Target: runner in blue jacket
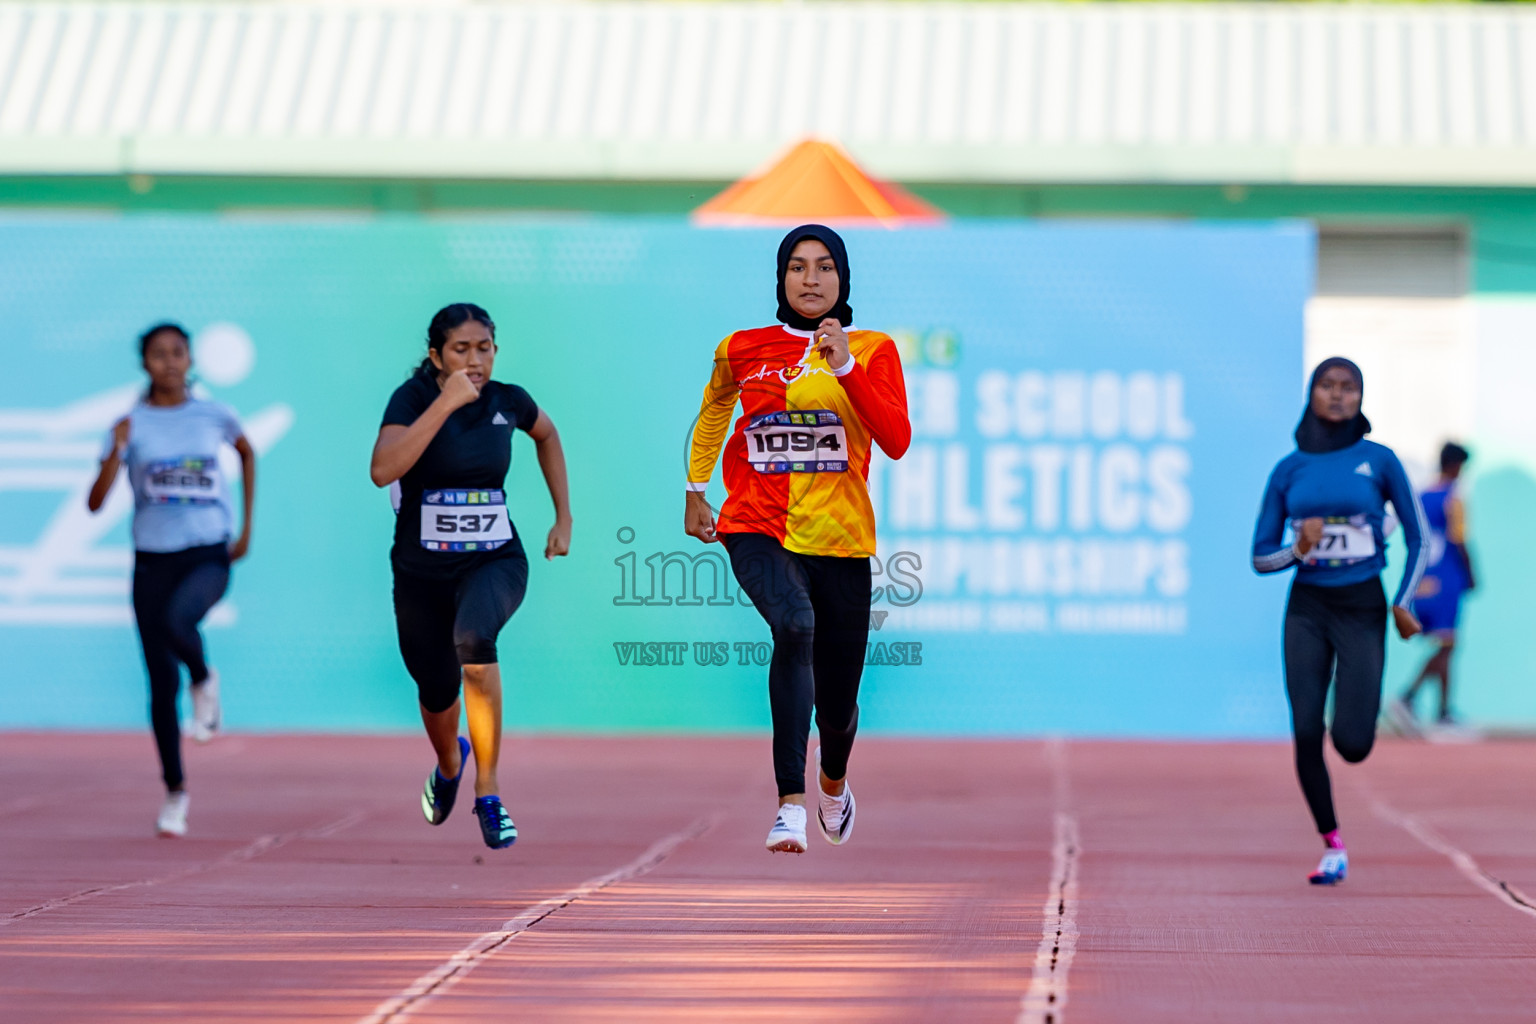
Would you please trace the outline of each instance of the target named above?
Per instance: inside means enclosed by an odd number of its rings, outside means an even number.
[[[1311,378],[1307,408],[1295,432],[1297,450],[1282,459],[1269,477],[1255,531],[1252,555],[1255,571],[1269,574],[1296,567],[1286,612],[1283,647],[1287,692],[1291,708],[1297,772],[1305,798],[1328,850],[1310,882],[1333,885],[1347,876],[1347,854],[1339,832],[1324,755],[1325,707],[1330,683],[1336,681],[1331,733],[1335,749],[1349,763],[1359,763],[1370,754],[1381,704],[1387,605],[1380,577],[1386,566],[1384,523],[1386,502],[1391,502],[1402,525],[1409,558],[1391,607],[1397,630],[1405,640],[1422,630],[1409,607],[1429,558],[1424,513],[1394,452],[1363,437],[1372,429],[1360,410],[1364,379],[1355,363],[1337,356],[1320,363]]]

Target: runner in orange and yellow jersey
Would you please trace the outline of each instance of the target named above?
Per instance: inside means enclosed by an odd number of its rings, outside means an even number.
[[[857,697],[867,641],[871,601],[871,559],[876,549],[874,514],[866,482],[873,443],[892,459],[904,455],[911,438],[900,357],[890,336],[855,328],[849,303],[850,277],[845,245],[836,232],[819,224],[791,230],[777,251],[779,325],[739,331],[721,341],[691,440],[685,531],[705,542],[723,541],[739,582],[771,629],[774,645],[769,677],[774,759],[780,806],[766,845],[770,851],[800,853],[806,850],[805,767],[812,707],[820,737],[818,822],[825,838],[836,846],[850,838],[856,808],[845,778],[858,718]],[[723,477],[729,495],[717,517],[703,495],[724,444]],[[743,414],[731,425],[738,400]]]

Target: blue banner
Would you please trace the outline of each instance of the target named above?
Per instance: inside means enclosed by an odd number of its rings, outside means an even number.
[[[143,387],[133,336],[167,316],[188,323],[203,391],[234,406],[261,456],[254,547],[206,630],[233,727],[295,729],[416,728],[414,692],[396,650],[387,555],[393,512],[367,478],[368,456],[387,397],[423,353],[426,320],[448,301],[479,301],[499,321],[497,377],[524,385],[560,428],[570,466],[576,527],[570,559],[539,559],[553,513],[529,441],[518,438],[506,500],[534,563],[526,603],[500,638],[511,728],[724,730],[766,727],[766,629],[730,579],[721,553],[681,533],[686,440],[719,338],[772,320],[774,232],[700,230],[662,219],[250,220],[199,217],[0,220],[0,316],[8,367],[0,385],[0,726],[137,726],[144,721],[144,682],[129,607],[128,501],[120,491],[96,517],[83,506],[105,433]],[[1303,305],[1312,285],[1311,231],[1296,224],[959,224],[939,229],[848,232],[858,325],[895,335],[903,353],[915,439],[901,462],[878,461],[870,476],[881,535],[862,727],[903,733],[1281,736],[1286,724],[1279,660],[1280,582],[1253,578],[1247,556],[1252,519],[1268,468],[1286,451],[1300,399]]]

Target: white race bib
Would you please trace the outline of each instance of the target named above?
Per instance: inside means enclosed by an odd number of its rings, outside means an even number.
[[[429,550],[447,552],[486,551],[498,548],[514,538],[503,490],[470,490],[448,489],[426,491],[422,498],[420,539],[423,547]]]
[[[1323,534],[1319,542],[1307,555],[1304,561],[1308,564],[1327,564],[1334,565],[1351,563],[1374,557],[1377,551],[1373,531],[1363,516],[1349,517],[1326,517],[1324,525]]]
[[[754,417],[744,432],[749,463],[759,473],[804,472],[844,472],[848,469],[847,443],[844,425],[836,413],[824,409],[778,412]]]
[[[152,463],[147,466],[144,478],[144,491],[146,499],[153,504],[196,505],[217,505],[220,499],[220,479],[217,458],[211,457],[186,457]]]

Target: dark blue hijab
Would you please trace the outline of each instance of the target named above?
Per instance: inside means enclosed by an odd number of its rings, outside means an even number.
[[[853,325],[853,312],[848,303],[850,292],[850,274],[846,248],[840,236],[830,228],[817,224],[808,224],[794,228],[784,238],[779,247],[777,257],[777,292],[778,306],[777,319],[793,329],[812,331],[827,317],[835,317],[845,329]],[[810,319],[796,312],[788,301],[785,288],[785,278],[790,257],[797,244],[808,238],[818,240],[826,246],[837,268],[839,279],[839,294],[836,304],[821,317]]]
[[[1346,448],[1356,443],[1371,430],[1371,424],[1361,411],[1353,419],[1338,423],[1329,422],[1317,416],[1312,409],[1312,393],[1323,374],[1332,368],[1343,368],[1353,376],[1363,396],[1363,376],[1358,366],[1350,360],[1342,357],[1331,357],[1320,363],[1314,371],[1308,385],[1305,411],[1294,433],[1297,446],[1301,451],[1311,453],[1325,453]]]

